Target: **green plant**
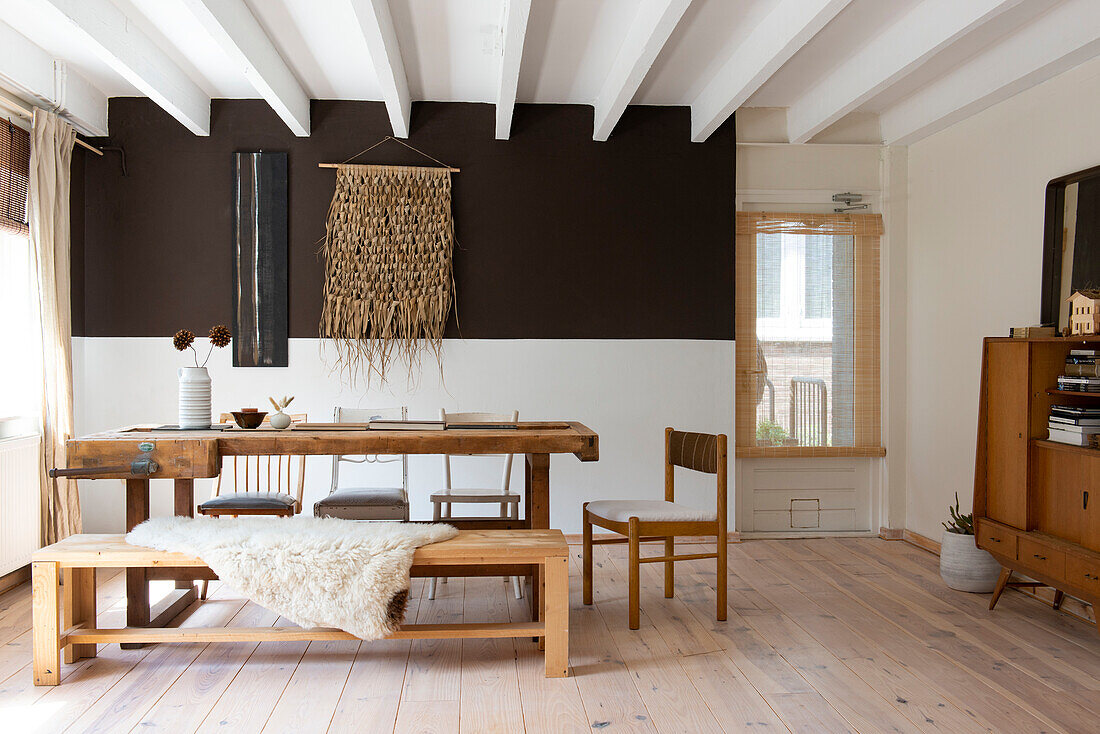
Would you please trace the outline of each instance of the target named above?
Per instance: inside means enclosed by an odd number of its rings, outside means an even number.
[[[966,535],[974,535],[974,528],[973,513],[963,514],[960,511],[959,498],[956,491],[955,498],[955,503],[954,507],[949,506],[949,511],[951,518],[951,526],[946,523],[941,523],[948,532]]]
[[[757,426],[756,437],[758,442],[763,441],[768,445],[779,446],[784,445],[784,441],[789,438],[788,432],[780,425],[772,421],[762,421]]]

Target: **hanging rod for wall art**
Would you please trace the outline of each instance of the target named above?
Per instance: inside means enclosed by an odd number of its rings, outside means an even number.
[[[343,165],[349,164],[349,162],[380,145],[388,141],[392,141],[398,143],[415,152],[439,164],[439,167],[395,166],[392,167],[411,168],[426,168],[432,170],[445,170],[452,173],[460,172],[459,168],[450,166],[419,149],[414,147],[403,141],[392,136],[388,135],[379,141],[349,158],[341,163],[319,163],[318,168],[338,168]]]

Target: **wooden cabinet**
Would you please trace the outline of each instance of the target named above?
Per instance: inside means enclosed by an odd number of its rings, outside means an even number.
[[[978,546],[990,552],[1007,569],[1100,606],[1100,450],[1047,441],[1047,421],[1052,403],[1100,406],[1100,395],[1063,394],[1054,390],[1071,348],[1100,348],[1100,338],[1055,338],[1022,340],[991,338],[984,341],[975,474],[974,507]],[[1002,574],[1000,585],[994,596],[994,605],[1010,575]]]
[[[996,398],[988,401],[988,418],[985,425],[988,461],[985,468],[987,485],[997,487],[998,491],[989,495],[987,511],[988,517],[1011,526],[1023,529],[1026,523],[1027,503],[1027,460],[1029,383],[1028,374],[1028,343],[998,342],[990,345],[987,357],[988,393]]]

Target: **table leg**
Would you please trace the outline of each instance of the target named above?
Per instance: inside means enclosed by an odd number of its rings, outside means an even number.
[[[148,625],[150,608],[149,603],[149,590],[144,568],[128,568],[126,572],[126,591],[127,603],[126,626],[131,627],[143,627]],[[130,531],[137,525],[149,518],[149,480],[145,478],[132,478],[126,480],[126,532]],[[140,643],[121,643],[122,649],[138,649],[144,646]]]
[[[195,513],[194,494],[194,480],[189,478],[176,478],[174,482],[174,515],[179,516],[194,517]],[[177,589],[194,589],[194,580],[177,579],[175,585]]]
[[[549,470],[550,458],[549,454],[527,454],[525,465],[525,502],[526,508],[525,527],[536,529],[549,529]],[[539,619],[539,613],[541,608],[542,580],[543,571],[541,566],[535,568],[535,575],[529,578],[529,601],[533,621]]]
[[[126,570],[127,612],[127,627],[162,627],[177,616],[197,598],[193,582],[176,582],[177,588],[151,609],[149,595],[149,580],[146,568],[131,568]],[[145,478],[126,479],[126,527],[127,531],[149,518],[149,480]],[[175,506],[178,511],[185,502],[193,506],[193,479],[177,480]],[[144,643],[121,643],[122,649],[137,649],[143,647]]]

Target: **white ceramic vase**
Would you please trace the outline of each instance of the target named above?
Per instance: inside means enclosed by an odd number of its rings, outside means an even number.
[[[955,590],[978,593],[989,593],[994,590],[1001,568],[1000,564],[990,554],[976,546],[975,536],[951,532],[946,530],[942,533],[940,561],[940,575],[948,586]]]
[[[291,423],[291,419],[289,415],[282,411],[279,411],[269,416],[269,423],[272,428],[282,430],[288,428]]]
[[[178,421],[180,428],[187,429],[200,429],[211,428],[211,379],[205,367],[181,367],[178,371],[179,388]]]

